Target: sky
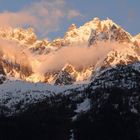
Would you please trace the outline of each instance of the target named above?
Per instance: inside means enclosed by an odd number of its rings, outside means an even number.
[[[122,26],[122,27],[133,35],[140,33],[140,0],[0,0],[0,27],[5,27],[9,26],[16,27],[22,27],[26,28],[29,27],[33,27],[39,38],[46,38],[53,39],[57,37],[63,37],[64,33],[66,32],[68,27],[73,23],[75,23],[78,27],[91,20],[95,17],[99,17],[102,20],[107,18],[108,17],[114,21],[116,23]]]

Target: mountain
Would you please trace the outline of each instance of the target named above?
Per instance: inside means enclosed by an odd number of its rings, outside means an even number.
[[[1,85],[1,89],[3,89],[1,93],[1,116],[0,121],[2,136],[3,138],[6,132],[8,135],[7,139],[13,138],[16,139],[20,138],[22,139],[29,138],[40,139],[38,138],[47,139],[68,139],[72,137],[83,140],[88,139],[113,139],[117,140],[122,139],[138,139],[140,135],[139,134],[139,126],[140,122],[139,118],[140,106],[139,101],[140,97],[139,94],[140,72],[139,70],[140,66],[139,61],[138,63],[130,64],[125,66],[121,65],[114,68],[110,68],[99,72],[93,78],[91,83],[72,86],[55,86],[43,84],[33,84],[25,82],[19,81],[5,83]],[[16,130],[17,135],[13,135]],[[7,124],[9,129],[7,131]],[[23,133],[25,135],[21,137]],[[55,133],[57,135],[52,135]],[[22,133],[19,131],[22,130]],[[5,118],[4,116],[8,116]]]
[[[107,19],[102,21],[98,18],[95,18],[91,21],[86,23],[82,26],[78,28],[75,24],[71,25],[65,35],[64,38],[56,39],[50,42],[46,40],[37,40],[36,36],[32,29],[30,28],[26,30],[19,28],[15,29],[11,29],[2,31],[0,36],[3,40],[7,41],[11,40],[17,43],[20,47],[20,55],[25,59],[33,55],[40,58],[45,56],[47,60],[47,56],[58,52],[66,47],[77,46],[86,46],[90,47],[95,46],[100,42],[116,42],[121,44],[125,44],[126,47],[122,50],[118,47],[113,49],[104,57],[105,61],[103,65],[114,65],[123,63],[124,64],[131,63],[131,61],[138,61],[140,57],[136,54],[139,52],[139,47],[135,45],[136,43],[131,35],[118,25],[111,20],[107,18]],[[44,72],[45,74],[34,73],[33,67],[31,65],[33,64],[22,64],[23,60],[24,62],[26,61],[21,59],[19,63],[17,60],[11,61],[9,57],[13,57],[8,55],[6,59],[6,53],[5,56],[1,57],[2,64],[4,68],[6,74],[21,79],[33,82],[40,82],[55,83],[59,83],[54,81],[58,78],[61,72],[62,74],[66,64],[72,65],[68,61],[64,64],[62,68],[56,71],[54,70],[50,72]],[[90,78],[96,66],[89,66],[91,65],[81,68],[75,68],[77,69],[74,76],[73,82],[79,82]],[[38,64],[40,60],[36,60],[33,58],[34,63]],[[92,65],[95,65],[99,63],[99,61],[104,61],[99,58],[98,62]],[[89,71],[86,78],[83,76]],[[32,63],[31,60],[27,60],[27,62]],[[100,64],[100,67],[103,67],[102,64]],[[71,66],[74,67],[76,66]]]
[[[50,139],[54,140],[58,139],[65,140],[71,139],[82,140],[101,140],[118,140],[122,139],[133,140],[140,140],[140,93],[140,51],[139,36],[133,36],[126,31],[121,27],[108,18],[102,21],[97,17],[78,28],[74,23],[69,27],[63,38],[58,38],[49,42],[47,39],[42,40],[38,40],[32,29],[24,29],[18,28],[14,29],[10,28],[1,30],[0,33],[0,113],[0,130],[1,134],[0,139],[4,139],[8,140],[13,139]]]
[[[34,33],[32,28],[28,28],[27,30],[20,28],[16,28],[14,29],[9,27],[8,29],[6,28],[1,29],[0,32],[0,38],[4,39],[13,40],[14,40],[24,45],[26,44],[27,45],[31,45],[36,42],[37,38],[35,34],[36,33]]]

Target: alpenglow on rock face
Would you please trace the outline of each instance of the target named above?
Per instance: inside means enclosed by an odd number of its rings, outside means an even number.
[[[63,83],[62,79],[65,79],[65,75],[63,70],[66,64],[72,65],[73,69],[75,69],[73,73],[69,73],[69,70],[67,73],[72,82],[64,82],[66,84],[71,84],[75,82],[80,82],[92,78],[95,70],[99,68],[114,66],[120,64],[124,64],[126,65],[134,62],[139,61],[139,40],[135,37],[133,37],[121,27],[108,18],[105,20],[101,20],[98,18],[94,18],[94,19],[86,23],[78,28],[75,24],[71,25],[63,38],[59,38],[52,41],[42,40],[37,40],[35,34],[31,28],[26,30],[18,28],[16,29],[9,29],[9,31],[5,30],[1,31],[0,37],[4,42],[11,41],[15,42],[20,46],[19,49],[21,54],[20,55],[27,60],[28,64],[21,64],[26,60],[13,60],[13,56],[17,59],[15,54],[12,56],[6,53],[2,49],[1,54],[2,52],[1,59],[1,66],[4,71],[6,75],[12,76],[20,79],[32,82],[45,82],[50,84],[54,83],[59,83],[59,82]],[[33,66],[35,65],[39,66],[42,62],[47,61],[47,57],[51,55],[59,54],[59,50],[61,52],[62,49],[70,47],[91,47],[89,48],[100,46],[102,45],[98,45],[101,41],[102,42],[106,43],[106,47],[109,43],[111,44],[115,42],[118,46],[106,52],[104,60],[100,59],[100,55],[102,55],[102,51],[101,53],[96,50],[93,52],[99,55],[96,61],[95,61],[89,65],[78,68],[72,64],[70,59],[63,65],[61,69],[47,72],[44,71],[44,74],[40,74],[40,72],[35,72],[37,67]],[[119,48],[122,44],[124,45],[123,49]],[[105,48],[102,44],[103,51]],[[34,60],[34,57],[37,58],[37,60]],[[58,79],[61,77],[61,80]],[[57,78],[57,82],[56,81]]]

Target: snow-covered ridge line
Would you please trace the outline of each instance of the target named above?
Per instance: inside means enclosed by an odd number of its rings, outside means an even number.
[[[68,95],[70,92],[68,91],[72,89],[83,90],[84,86],[84,85],[75,85],[60,86],[56,86],[40,83],[35,83],[37,84],[21,81],[17,81],[19,80],[13,81],[6,80],[3,84],[0,85],[0,108],[1,106],[0,113],[4,112],[3,113],[8,116],[9,116],[17,113],[22,110],[27,109],[25,108],[29,106],[28,105],[43,101],[43,100],[52,96],[53,96],[64,93]],[[17,106],[19,106],[18,110],[17,107]],[[2,110],[4,107],[4,111]],[[85,83],[85,87],[86,85]]]

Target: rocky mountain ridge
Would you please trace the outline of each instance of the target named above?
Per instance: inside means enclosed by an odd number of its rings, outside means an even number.
[[[0,38],[4,40],[13,40],[19,43],[23,52],[27,47],[27,50],[31,52],[34,55],[46,55],[46,56],[51,53],[56,52],[62,48],[64,47],[75,46],[88,46],[86,47],[95,46],[99,42],[116,42],[119,44],[125,44],[125,49],[115,48],[108,53],[104,60],[101,60],[104,62],[101,62],[99,67],[106,67],[115,65],[119,64],[123,64],[125,65],[139,61],[139,46],[135,45],[138,44],[137,40],[122,28],[112,21],[113,20],[107,19],[102,21],[98,18],[95,18],[91,21],[86,23],[82,26],[78,28],[77,28],[75,24],[72,24],[69,28],[64,37],[64,38],[54,40],[51,42],[44,40],[41,41],[37,40],[36,36],[32,29],[22,30],[24,29],[18,28],[16,29],[2,30],[0,34]],[[83,68],[83,70],[75,70],[74,66],[71,66],[66,69],[72,69],[73,72],[69,72],[70,70],[66,71],[64,70],[67,64],[64,65],[62,69],[62,70],[56,72],[54,71],[48,73],[46,72],[44,76],[42,75],[38,75],[33,72],[32,68],[22,66],[21,64],[14,62],[10,62],[10,57],[8,61],[3,58],[1,58],[1,66],[4,69],[5,73],[11,76],[21,79],[33,82],[40,82],[55,83],[59,84],[58,80],[61,83],[66,83],[61,80],[67,77],[68,77],[74,82],[72,83],[77,82],[85,80],[90,79],[92,76],[94,69],[97,69],[93,66],[90,66],[86,68]],[[95,62],[98,64],[99,62]],[[72,67],[74,68],[69,68]],[[61,77],[60,79],[58,78]]]

